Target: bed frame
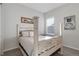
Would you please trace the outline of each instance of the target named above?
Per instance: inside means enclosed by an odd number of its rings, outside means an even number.
[[[44,52],[43,52],[40,54],[38,54],[38,33],[39,35],[38,30],[38,18],[40,17],[35,16],[31,19],[32,18],[21,17],[21,23],[27,23],[35,25],[34,26],[34,30],[31,31],[34,31],[34,46],[32,56],[49,56],[50,55],[59,49],[60,49],[59,52],[61,54],[63,54],[63,42],[62,37],[60,32],[60,36],[58,38],[54,38],[56,39],[56,42],[52,44],[54,44],[54,46],[49,49],[48,49]],[[18,40],[20,50],[22,51],[22,54],[26,56],[26,55],[29,56],[29,54],[27,52],[22,46],[19,42]],[[17,24],[17,39],[21,38],[19,37],[21,33],[19,30],[20,28],[19,29],[19,24]],[[29,31],[28,29],[27,31]],[[29,20],[30,20],[30,21],[29,22]],[[60,25],[60,27],[61,27],[61,26]],[[60,30],[61,30],[61,29],[60,28]],[[52,52],[52,53],[51,54],[51,52]]]

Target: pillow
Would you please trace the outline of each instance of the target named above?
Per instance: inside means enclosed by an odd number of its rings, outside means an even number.
[[[29,36],[34,36],[34,32],[27,31],[25,32],[26,31],[22,32],[22,36],[31,37]]]
[[[34,32],[30,32],[30,36],[34,36]]]
[[[29,32],[22,32],[22,36],[29,36]]]

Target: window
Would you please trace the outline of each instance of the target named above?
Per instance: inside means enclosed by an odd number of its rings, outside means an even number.
[[[46,21],[46,34],[48,34],[53,35],[54,33],[54,17],[49,17],[51,18],[47,18]]]

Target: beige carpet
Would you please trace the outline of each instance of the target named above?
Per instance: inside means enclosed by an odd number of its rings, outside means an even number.
[[[63,56],[73,56],[79,56],[79,51],[71,49],[70,48],[64,47],[64,52]],[[12,50],[5,52],[3,56],[22,56],[22,54],[20,50],[21,49],[16,49]],[[57,54],[59,53],[55,53],[51,55],[54,56],[61,56],[63,55]]]

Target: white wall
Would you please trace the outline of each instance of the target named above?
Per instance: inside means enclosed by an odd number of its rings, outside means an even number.
[[[0,56],[1,54],[1,3],[0,5]]]
[[[46,19],[47,18],[53,16],[55,17],[55,23],[56,29],[56,33],[59,34],[59,23],[62,23],[64,26],[63,22],[64,24],[64,17],[74,15],[76,16],[76,29],[74,30],[67,30],[67,31],[63,29],[62,33],[63,32],[64,45],[72,48],[77,49],[79,50],[79,4],[67,4],[65,5],[60,7],[54,10],[52,10],[49,12],[45,14]]]
[[[16,24],[21,20],[19,19],[23,16],[29,17],[38,16],[40,17],[39,20],[40,20],[39,23],[40,24],[39,27],[40,31],[39,29],[40,34],[44,32],[44,28],[43,21],[44,23],[43,14],[37,11],[31,9],[27,7],[17,4],[3,4],[2,6],[3,14],[2,12],[3,16],[3,22],[2,20],[3,24],[2,27],[3,25],[3,32],[4,46],[5,48],[3,49],[7,50],[12,48],[16,48],[18,45],[17,46],[16,33]]]

